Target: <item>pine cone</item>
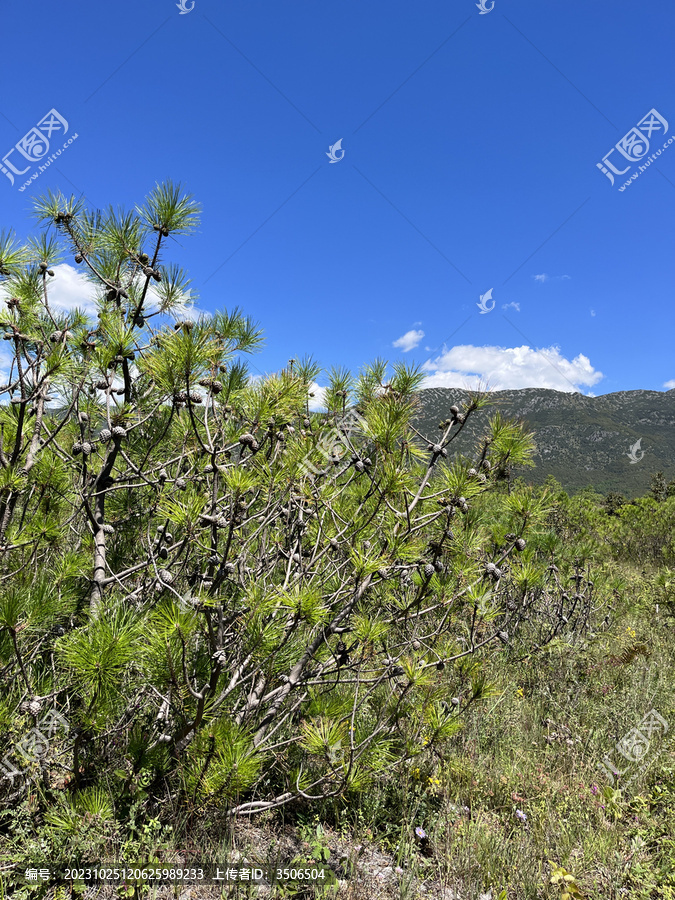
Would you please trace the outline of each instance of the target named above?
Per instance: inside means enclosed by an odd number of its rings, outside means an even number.
[[[478,473],[476,469],[474,468],[470,468],[467,473],[469,477],[476,477]]]
[[[78,253],[75,257],[75,261],[77,264],[81,264],[83,261],[83,257],[82,255]]]
[[[159,473],[158,478],[159,481],[163,483],[164,482],[168,479],[168,475],[165,469],[161,469]]]
[[[112,432],[107,428],[103,428],[100,432],[99,437],[101,441],[106,442],[110,440],[112,436]]]
[[[187,486],[187,482],[183,477],[176,479],[175,483],[175,487],[180,490],[185,490]]]
[[[360,460],[359,461],[355,463],[355,469],[360,473],[364,472],[365,471],[365,467],[364,463]]]
[[[492,562],[490,562],[485,565],[485,570],[488,575],[494,576],[495,573],[497,569],[496,565]]]
[[[161,569],[158,574],[161,580],[166,584],[172,584],[174,580],[174,577],[172,573],[165,569]]]
[[[92,447],[91,443],[87,442],[82,442],[81,447],[82,453],[86,456],[90,455],[92,451]]]
[[[454,405],[450,407],[450,412],[452,413],[453,417],[456,417],[459,413],[459,407],[455,405]]]
[[[63,332],[61,331],[55,331],[50,334],[49,338],[50,342],[55,343],[59,342],[61,340]]]
[[[429,578],[435,574],[435,569],[434,565],[429,563],[424,566],[424,574]]]
[[[101,529],[104,533],[109,534],[114,534],[115,530],[113,526],[109,524],[102,524]]]
[[[203,401],[202,396],[197,392],[190,392],[189,397],[192,403],[197,404],[201,404]]]
[[[94,386],[98,389],[101,390],[107,390],[109,386],[108,382],[104,380],[103,380],[96,382]]]
[[[127,436],[127,432],[125,428],[121,426],[114,426],[112,430],[112,436],[114,437],[123,438]]]
[[[72,448],[72,452],[73,456],[75,456],[79,455],[82,451],[82,444],[79,442],[75,442]]]
[[[515,545],[516,549],[521,552],[525,549],[526,545],[526,541],[524,539],[520,538],[516,540]]]

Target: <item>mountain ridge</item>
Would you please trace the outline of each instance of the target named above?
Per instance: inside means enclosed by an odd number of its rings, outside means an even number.
[[[616,491],[628,497],[644,494],[649,489],[651,474],[662,470],[667,480],[675,479],[675,389],[664,391],[633,390],[615,392],[594,397],[542,388],[527,388],[489,392],[490,405],[471,414],[460,437],[452,446],[455,452],[470,454],[483,433],[489,417],[499,409],[505,417],[524,421],[533,432],[537,447],[533,459],[536,467],[519,470],[528,482],[541,485],[552,474],[565,489],[573,492],[593,485],[601,493]],[[426,438],[438,440],[438,423],[450,417],[450,405],[466,401],[470,391],[450,388],[430,388],[419,391],[419,407],[413,423]],[[643,455],[635,464],[631,462],[630,450],[639,441]]]

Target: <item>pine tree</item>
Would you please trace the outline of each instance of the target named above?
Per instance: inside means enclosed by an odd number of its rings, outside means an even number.
[[[7,711],[29,702],[23,725],[39,725],[46,703],[67,716],[72,738],[58,733],[49,753],[67,748],[71,779],[81,800],[93,784],[110,795],[101,808],[130,809],[132,803],[215,803],[231,813],[250,814],[294,802],[357,792],[455,734],[467,705],[489,697],[492,688],[479,670],[481,652],[493,645],[509,653],[526,630],[523,608],[545,610],[540,645],[560,633],[561,581],[543,575],[527,537],[548,517],[548,495],[516,490],[508,498],[495,495],[492,519],[475,512],[500,475],[532,462],[533,442],[522,426],[496,417],[472,458],[448,458],[456,437],[487,398],[479,393],[449,412],[436,443],[425,443],[411,426],[423,373],[418,368],[375,361],[356,377],[342,368],[329,371],[324,413],[310,410],[310,395],[321,368],[310,358],[292,360],[281,372],[253,381],[243,357],[261,346],[261,329],[238,309],[194,316],[187,273],[166,258],[174,236],[193,232],[199,207],[178,185],[158,185],[137,210],[91,213],[76,199],[50,194],[36,202],[45,232],[22,248],[6,233],[0,243],[0,269],[8,309],[0,324],[12,360],[0,396],[0,660]],[[57,312],[50,302],[53,272],[67,252],[90,281],[97,319],[83,310]],[[54,772],[47,757],[42,766],[46,808],[53,801]],[[586,610],[585,587],[579,582],[577,610]],[[449,707],[445,696],[465,698]],[[589,624],[576,618],[579,634]]]

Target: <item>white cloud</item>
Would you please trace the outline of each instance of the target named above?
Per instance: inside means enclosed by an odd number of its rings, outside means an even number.
[[[3,344],[0,348],[0,383],[5,385],[9,382],[10,372],[10,368],[12,363],[13,357],[5,348],[4,341]],[[16,369],[14,372],[14,377],[16,377]]]
[[[591,309],[590,312],[591,317],[595,317],[596,315],[596,313],[594,309]]]
[[[200,316],[211,317],[212,313],[195,306],[188,291],[184,298],[184,303],[176,306],[172,315],[177,320],[197,321]],[[151,288],[148,293],[151,302],[157,302],[158,298],[153,293]]]
[[[485,383],[489,384],[491,390],[519,389],[533,387],[545,388],[567,392],[577,391],[581,385],[592,386],[604,377],[602,373],[594,369],[587,357],[580,354],[572,360],[565,359],[556,346],[543,349],[533,349],[528,346],[509,348],[490,346],[477,347],[470,345],[460,345],[447,350],[441,355],[424,363],[423,367],[428,373],[423,387],[459,387],[469,389],[485,388]]]
[[[665,382],[663,386],[666,390],[670,390],[675,389],[675,379],[672,379],[666,382]]]
[[[513,308],[518,312],[520,312],[520,303],[516,302],[510,302],[510,303],[502,305],[502,309],[506,309]]]
[[[47,278],[48,291],[47,295],[50,307],[56,311],[61,312],[81,308],[90,316],[95,316],[97,311],[95,301],[95,286],[87,280],[83,272],[68,264],[64,263],[54,266],[54,278]],[[3,286],[0,289],[0,300],[7,295],[7,288]]]
[[[315,395],[309,397],[309,407],[310,411],[319,411],[325,408],[325,398],[326,388],[320,386],[313,381],[310,386],[310,393]]]
[[[55,277],[48,280],[48,298],[50,307],[62,312],[79,308],[85,311],[89,316],[95,316],[97,311],[95,299],[96,293],[96,286],[86,278],[84,272],[66,263],[61,263],[54,267]]]
[[[393,346],[400,349],[404,352],[407,352],[417,347],[425,335],[424,331],[418,330],[410,330],[393,342]]]
[[[88,280],[83,269],[78,269],[66,263],[62,263],[54,266],[55,277],[48,279],[48,300],[51,308],[59,312],[66,312],[79,308],[94,319],[97,313],[96,297],[98,289],[96,283]],[[210,316],[211,313],[196,307],[188,291],[184,298],[184,303],[175,309],[174,318],[196,321],[200,315]],[[146,307],[151,309],[159,303],[159,298],[152,283],[146,295]],[[4,295],[0,287],[0,299]]]
[[[540,283],[544,283],[552,279],[560,281],[565,280],[571,280],[571,276],[566,274],[562,275],[552,276],[546,273],[538,274],[531,276],[534,280]]]

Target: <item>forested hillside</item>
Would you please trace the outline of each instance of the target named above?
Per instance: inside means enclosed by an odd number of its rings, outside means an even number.
[[[467,427],[464,438],[468,447],[484,427],[488,417],[498,409],[505,417],[524,421],[535,435],[536,447],[533,457],[537,467],[527,474],[531,483],[542,484],[551,474],[570,492],[590,486],[603,493],[617,492],[630,499],[645,493],[649,489],[651,474],[660,470],[668,482],[675,480],[675,388],[665,392],[637,390],[620,392],[594,397],[536,388],[490,392],[490,408],[476,415]],[[453,403],[466,399],[467,391],[434,388],[420,391],[420,410],[415,423],[426,436],[433,437],[444,410]],[[635,454],[630,450],[639,442]],[[463,441],[457,445],[464,452]]]

